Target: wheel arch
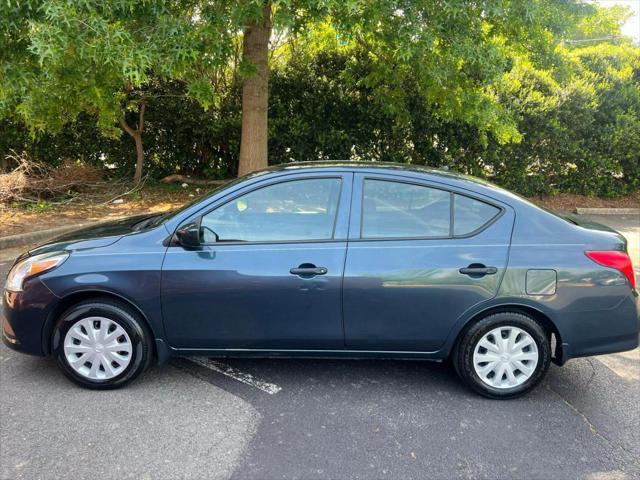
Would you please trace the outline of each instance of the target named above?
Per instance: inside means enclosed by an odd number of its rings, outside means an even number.
[[[546,314],[533,306],[520,304],[511,304],[507,303],[490,307],[475,314],[468,319],[457,333],[453,342],[452,347],[449,353],[451,355],[455,351],[460,340],[469,328],[478,321],[490,315],[505,312],[512,312],[527,315],[531,317],[542,326],[545,331],[549,336],[552,352],[552,361],[557,364],[561,364],[563,360],[562,349],[562,338],[559,330],[551,318]]]
[[[153,350],[153,356],[157,355],[155,343],[156,334],[147,316],[136,304],[126,297],[110,291],[98,290],[81,290],[69,294],[61,298],[55,307],[48,315],[43,327],[42,342],[42,348],[45,355],[51,354],[51,338],[56,320],[68,309],[79,302],[90,299],[100,300],[101,299],[115,300],[125,304],[138,313],[150,335],[151,339],[151,346]]]

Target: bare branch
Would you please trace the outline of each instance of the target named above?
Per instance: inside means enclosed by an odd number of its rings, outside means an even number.
[[[184,183],[196,185],[221,185],[227,183],[233,179],[204,179],[194,178],[182,175],[176,174],[172,174],[161,179],[160,182],[166,184],[179,182]]]

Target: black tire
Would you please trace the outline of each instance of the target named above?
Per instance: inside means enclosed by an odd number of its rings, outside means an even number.
[[[531,391],[542,379],[548,370],[551,359],[551,349],[549,337],[539,323],[527,315],[514,312],[500,312],[488,316],[476,322],[462,334],[452,354],[453,363],[456,371],[465,384],[479,394],[492,399],[509,399],[518,397]],[[529,378],[520,385],[510,388],[497,388],[485,383],[475,371],[473,360],[474,351],[477,343],[490,331],[501,326],[512,326],[523,330],[529,334],[535,341],[538,353],[538,361],[535,369]]]
[[[136,311],[124,303],[115,300],[99,298],[82,301],[65,311],[58,320],[54,328],[52,336],[52,352],[59,367],[66,376],[77,384],[85,388],[102,390],[119,388],[131,382],[147,368],[152,356],[152,339],[144,322]],[[125,369],[113,378],[100,380],[87,378],[74,370],[69,363],[64,352],[64,340],[67,333],[74,325],[88,317],[103,317],[122,327],[129,337],[132,347],[131,357]]]

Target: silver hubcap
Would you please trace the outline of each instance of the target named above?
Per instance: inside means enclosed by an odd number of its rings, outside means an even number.
[[[130,363],[133,349],[131,341],[126,331],[114,321],[103,317],[87,317],[75,323],[67,333],[64,340],[64,354],[69,365],[78,373],[84,377],[94,380],[107,380],[115,377],[122,373]]]
[[[484,383],[495,388],[506,389],[515,387],[525,382],[535,371],[539,357],[537,345],[532,337],[525,331],[519,328],[510,326],[497,327],[484,335],[476,345],[473,356],[473,361],[475,372]]]

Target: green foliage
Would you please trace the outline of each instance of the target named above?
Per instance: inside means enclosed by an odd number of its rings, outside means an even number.
[[[518,63],[501,81],[502,102],[511,106],[518,118],[518,128],[523,134],[523,141],[517,144],[500,145],[491,141],[486,157],[496,159],[490,163],[492,174],[508,187],[529,194],[547,194],[560,191],[565,192],[616,196],[637,190],[640,186],[640,151],[636,147],[638,142],[640,113],[640,49],[627,44],[617,45],[601,43],[563,52],[567,65],[574,71],[568,80],[556,80],[553,71],[537,70],[529,65]]]
[[[414,163],[448,168],[491,179],[527,196],[560,192],[617,196],[640,189],[640,48],[620,38],[620,26],[628,11],[574,1],[460,0],[406,0],[402,2],[357,0],[274,1],[274,45],[271,60],[269,119],[269,163],[322,159],[356,159]],[[262,1],[134,1],[98,2],[45,0],[1,4],[0,21],[0,153],[25,150],[37,158],[54,164],[70,157],[128,172],[136,161],[131,140],[120,137],[119,118],[135,123],[137,103],[146,101],[144,146],[148,169],[154,177],[175,173],[224,178],[237,172],[242,105],[241,82],[256,69],[240,60],[239,33],[247,22],[260,16]]]
[[[82,112],[94,116],[100,130],[104,135],[116,138],[122,133],[117,125],[124,112],[140,99],[139,91],[146,89],[154,79],[183,81],[189,85],[188,91],[206,107],[215,101],[210,79],[218,69],[225,66],[231,53],[231,39],[234,35],[230,28],[228,16],[210,6],[189,1],[160,1],[143,2],[131,1],[97,2],[44,0],[27,2],[3,2],[0,17],[3,63],[0,96],[0,114],[18,116],[34,131],[59,131],[66,123],[75,121]]]
[[[570,41],[576,43],[593,43],[593,39],[606,39],[609,41],[617,40],[620,36],[620,28],[633,14],[632,10],[628,6],[620,5],[613,5],[607,8],[593,3],[590,7],[592,10],[591,14],[583,17],[578,21],[572,24],[568,31],[570,37]]]
[[[32,0],[25,3],[3,3],[0,19],[4,50],[12,49],[5,62],[3,84],[17,83],[20,87],[6,89],[0,96],[5,106],[13,106],[16,112],[32,130],[57,131],[84,111],[94,115],[101,131],[108,136],[119,136],[117,122],[133,101],[132,92],[144,88],[154,78],[185,81],[188,93],[206,108],[214,104],[219,95],[214,92],[216,72],[226,67],[234,52],[238,31],[261,15],[263,1],[216,1],[178,0],[88,2],[81,0]],[[464,121],[494,135],[503,142],[520,138],[513,120],[487,88],[509,67],[510,52],[541,57],[555,44],[553,33],[563,32],[569,21],[588,8],[576,1],[559,2],[552,0],[485,0],[473,2],[466,0],[408,0],[401,2],[386,0],[272,0],[274,30],[293,36],[317,22],[329,21],[343,38],[361,46],[367,53],[368,75],[360,80],[370,87],[386,90],[401,102],[403,93],[398,87],[408,73],[413,77],[415,88],[442,118]],[[250,66],[242,65],[239,72],[250,73]]]
[[[204,111],[198,102],[186,95],[187,86],[179,82],[156,83],[153,89],[146,90],[145,94],[152,99],[146,113],[145,130],[145,152],[148,174],[157,178],[174,173],[190,174],[215,178],[235,175],[240,123],[240,108],[234,105],[235,111],[230,112],[227,103],[221,104],[220,108]],[[98,129],[95,116],[80,114],[75,123],[68,123],[56,134],[44,132],[31,139],[28,128],[22,124],[8,121],[0,122],[0,131],[6,131],[9,135],[0,135],[0,152],[26,151],[37,160],[56,166],[66,159],[79,159],[91,164],[105,166],[118,176],[128,175],[136,161],[130,141],[105,137]]]
[[[384,89],[363,82],[372,67],[363,58],[367,52],[337,49],[316,50],[301,62],[299,55],[272,73],[272,100],[270,110],[270,158],[273,163],[301,160],[339,158],[405,162],[450,168],[481,177],[488,177],[510,189],[528,195],[540,195],[561,192],[618,196],[640,189],[640,95],[640,48],[626,44],[616,45],[601,43],[573,50],[560,49],[557,53],[564,62],[562,70],[536,68],[530,61],[514,58],[512,68],[491,86],[497,101],[512,116],[520,141],[505,142],[496,132],[488,133],[470,121],[451,120],[432,108],[416,86],[417,80],[410,75]]]

